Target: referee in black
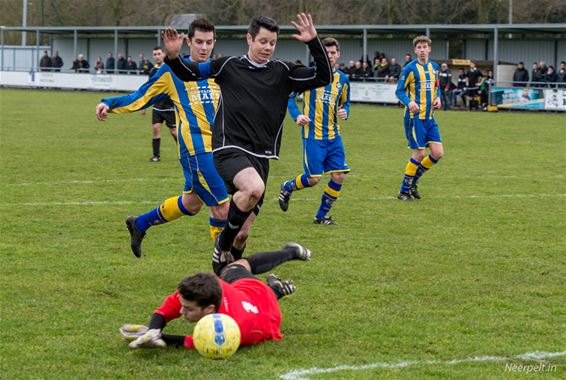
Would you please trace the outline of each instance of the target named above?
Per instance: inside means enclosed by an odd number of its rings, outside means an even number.
[[[332,71],[324,48],[318,36],[310,14],[300,13],[297,22],[292,22],[298,33],[293,35],[296,40],[306,43],[314,60],[315,66],[311,68],[289,62],[271,60],[277,41],[279,28],[275,21],[265,16],[257,16],[251,19],[246,38],[249,47],[247,55],[226,57],[205,63],[193,64],[180,58],[179,53],[184,37],[171,28],[164,31],[163,41],[167,56],[165,61],[179,78],[185,81],[192,81],[214,77],[222,92],[219,108],[213,126],[213,151],[216,168],[224,180],[229,193],[233,194],[229,210],[227,226],[216,241],[213,253],[213,268],[217,275],[227,263],[240,258],[231,249],[234,239],[248,218],[253,219],[252,211],[258,212],[263,200],[269,169],[269,159],[278,159],[282,130],[289,95],[292,91],[299,93],[329,84],[332,80]]]

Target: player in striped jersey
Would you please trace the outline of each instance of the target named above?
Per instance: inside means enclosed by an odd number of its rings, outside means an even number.
[[[296,123],[302,126],[303,150],[303,161],[304,173],[282,184],[279,197],[279,203],[282,210],[287,211],[292,192],[317,185],[323,174],[329,173],[331,178],[324,190],[320,206],[314,218],[314,224],[336,224],[331,216],[327,215],[333,204],[339,196],[346,174],[350,170],[345,161],[345,154],[337,118],[345,119],[349,116],[350,84],[348,77],[341,70],[334,69],[332,82],[326,86],[306,91],[303,95],[303,112],[299,111],[295,98],[296,94],[292,94],[288,103],[288,109],[291,116]],[[322,41],[328,56],[332,68],[340,56],[340,47],[338,41],[333,38],[326,38]]]
[[[199,212],[204,202],[211,210],[210,232],[213,239],[224,228],[229,206],[227,193],[222,179],[217,172],[212,159],[212,137],[211,126],[217,110],[220,97],[220,89],[213,79],[191,82],[183,82],[174,75],[165,63],[150,80],[134,92],[128,95],[103,99],[95,111],[99,120],[105,120],[108,113],[128,113],[146,108],[166,97],[170,98],[175,106],[177,120],[178,152],[185,179],[183,196],[175,196],[167,199],[159,206],[141,215],[127,218],[126,223],[131,236],[131,249],[136,257],[142,257],[141,244],[146,232],[151,226],[166,223],[177,219],[185,215],[191,216]],[[215,44],[215,26],[205,19],[197,19],[190,24],[187,42],[191,49],[190,62],[207,62]]]
[[[403,180],[398,199],[405,201],[422,198],[417,188],[417,183],[421,176],[442,158],[444,154],[442,142],[437,124],[433,115],[433,109],[440,109],[441,105],[440,90],[438,83],[438,74],[439,66],[436,62],[428,60],[431,50],[431,40],[426,36],[417,36],[413,41],[414,51],[417,55],[417,59],[409,63],[403,70],[398,83],[396,93],[399,99],[406,107],[404,122],[405,133],[412,154],[406,166]],[[430,151],[429,155],[425,154],[427,146]]]

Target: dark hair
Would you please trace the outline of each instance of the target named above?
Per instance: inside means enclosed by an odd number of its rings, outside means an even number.
[[[256,16],[251,19],[248,29],[248,32],[254,40],[257,35],[262,27],[272,32],[279,33],[279,27],[276,22],[272,19],[268,17],[264,16]]]
[[[153,49],[153,51],[158,50],[162,50],[163,52],[163,48],[160,46],[155,46]]]
[[[188,33],[188,38],[191,39],[194,37],[196,29],[205,32],[213,32],[214,38],[216,38],[215,27],[213,23],[208,20],[204,18],[198,18],[194,20],[193,20],[189,26]]]
[[[219,309],[221,303],[222,293],[221,287],[216,276],[210,273],[202,273],[198,273],[192,276],[184,278],[179,284],[177,289],[183,298],[188,301],[195,301],[199,307],[206,307],[210,305],[215,305],[215,312]]]
[[[331,37],[327,37],[322,40],[322,44],[326,47],[328,47],[335,46],[338,51],[340,51],[340,47],[339,43],[336,39]]]

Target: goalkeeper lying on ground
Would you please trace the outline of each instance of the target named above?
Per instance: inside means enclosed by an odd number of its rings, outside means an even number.
[[[227,314],[235,320],[241,330],[241,345],[253,345],[268,340],[279,340],[283,338],[280,331],[281,315],[278,303],[279,299],[294,292],[295,287],[292,281],[283,280],[273,274],[267,276],[267,284],[258,279],[253,275],[264,273],[289,260],[310,260],[311,252],[306,248],[296,243],[288,243],[279,251],[258,253],[231,263],[223,269],[219,277],[211,273],[199,273],[183,279],[174,293],[168,296],[160,307],[156,309],[149,322],[149,326],[126,324],[120,328],[120,332],[130,343],[129,348],[157,348],[172,346],[194,349],[194,344],[191,336],[164,334],[162,330],[168,322],[181,316],[190,322],[196,322],[208,314],[218,313]]]

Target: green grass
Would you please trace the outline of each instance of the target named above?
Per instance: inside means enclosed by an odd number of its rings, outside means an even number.
[[[184,275],[209,269],[211,244],[206,213],[151,229],[144,243],[145,258],[139,261],[130,253],[124,217],[146,211],[182,190],[183,178],[173,142],[163,127],[162,163],[151,165],[150,115],[112,115],[106,123],[95,122],[94,108],[103,93],[30,91],[1,89],[0,228],[1,291],[0,378],[104,378],[275,379],[292,370],[403,361],[440,361],[403,368],[379,368],[311,375],[310,379],[427,378],[498,378],[522,375],[505,371],[505,363],[538,364],[532,361],[470,362],[448,365],[445,361],[488,355],[509,357],[535,351],[556,352],[566,350],[566,262],[566,122],[563,114],[438,112],[447,157],[423,177],[420,188],[423,200],[406,204],[395,199],[409,153],[402,129],[400,108],[353,105],[350,119],[343,124],[343,135],[351,170],[332,214],[340,226],[333,227],[312,225],[312,217],[319,204],[322,186],[294,194],[288,213],[281,213],[277,201],[279,183],[301,172],[299,128],[287,122],[280,161],[272,163],[265,204],[250,237],[247,253],[281,247],[286,241],[299,241],[311,248],[315,256],[310,263],[292,262],[279,267],[276,273],[295,280],[299,291],[281,302],[283,340],[240,349],[229,361],[209,361],[194,352],[173,349],[130,351],[116,330],[125,322],[144,322]],[[544,361],[557,366],[556,371],[542,374],[546,378],[565,378],[565,356]],[[189,334],[192,327],[180,319],[167,327],[168,332]]]

